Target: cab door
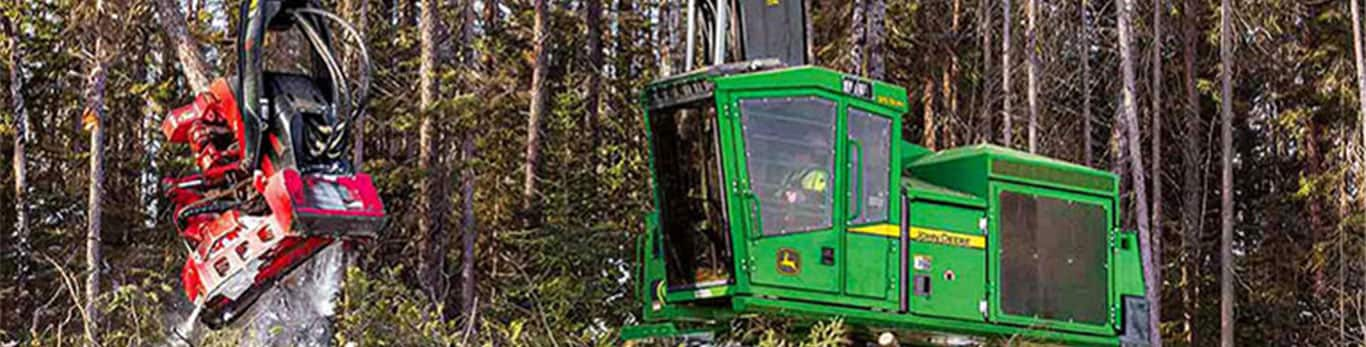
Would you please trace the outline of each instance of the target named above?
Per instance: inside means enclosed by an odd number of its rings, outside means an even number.
[[[848,178],[845,193],[847,197],[846,222],[848,231],[845,235],[846,239],[844,291],[847,295],[878,300],[884,300],[896,292],[894,271],[897,252],[895,248],[900,236],[899,224],[892,216],[893,211],[898,211],[899,197],[893,195],[894,150],[894,120],[890,117],[870,111],[866,108],[851,104],[846,110],[846,145]]]
[[[842,128],[840,103],[834,95],[814,90],[738,94],[731,105],[738,114],[737,153],[739,173],[737,188],[743,198],[748,232],[750,281],[757,286],[775,287],[775,291],[794,290],[835,294],[840,291],[841,235],[843,228],[844,195],[839,193],[844,184],[842,175],[836,175],[838,166],[844,159]]]

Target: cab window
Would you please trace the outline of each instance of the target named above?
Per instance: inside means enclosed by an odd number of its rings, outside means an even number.
[[[854,171],[849,184],[849,196],[850,224],[863,224],[886,221],[888,216],[890,179],[891,137],[892,120],[851,107],[848,111],[848,134],[850,141],[850,166]]]
[[[747,99],[740,102],[742,130],[745,146],[745,155],[751,187],[759,201],[760,221],[763,235],[778,235],[831,228],[834,196],[834,181],[837,107],[835,102],[815,96]]]

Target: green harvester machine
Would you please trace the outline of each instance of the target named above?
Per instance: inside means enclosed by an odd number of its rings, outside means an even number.
[[[728,327],[733,319],[755,316],[779,316],[809,322],[838,319],[884,344],[974,345],[1013,339],[1047,344],[1093,346],[1147,346],[1148,318],[1137,233],[1120,229],[1119,177],[1109,172],[987,144],[936,151],[902,140],[902,117],[909,112],[907,91],[901,87],[823,68],[789,63],[805,61],[773,40],[794,40],[774,33],[800,32],[801,19],[774,21],[775,13],[801,13],[800,1],[732,1],[726,7],[689,5],[689,23],[699,10],[721,19],[727,7],[740,9],[743,57],[773,58],[717,64],[650,83],[641,97],[649,136],[654,204],[636,248],[635,291],[643,307],[637,323],[620,331],[624,340],[697,336]]]

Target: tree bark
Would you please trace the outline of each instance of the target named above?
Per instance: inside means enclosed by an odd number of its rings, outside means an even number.
[[[462,140],[462,154],[465,164],[461,174],[462,224],[461,308],[465,316],[467,326],[466,331],[470,331],[472,336],[477,336],[478,323],[478,284],[476,247],[478,235],[474,206],[476,173],[472,164],[477,157],[473,131]]]
[[[477,20],[475,8],[475,0],[466,0],[461,8],[462,25],[460,35],[460,61],[462,65],[468,68],[473,68],[477,66],[476,57],[476,39],[475,24]]]
[[[883,41],[884,36],[885,8],[885,0],[864,0],[867,5],[865,12],[866,19],[865,28],[866,32],[864,53],[866,54],[866,70],[868,78],[879,80],[883,79],[885,74],[885,65]]]
[[[539,224],[538,218],[534,217],[537,194],[536,182],[541,150],[541,123],[545,112],[547,101],[546,80],[549,66],[547,48],[549,36],[546,25],[547,15],[546,0],[534,0],[534,40],[533,53],[534,57],[531,90],[531,98],[530,113],[527,124],[527,133],[524,169],[524,180],[522,196],[523,213],[527,220],[529,226]]]
[[[438,67],[437,50],[440,4],[434,0],[421,0],[419,27],[420,51],[419,80],[419,104],[422,114],[419,129],[419,169],[423,174],[419,187],[419,232],[421,237],[419,270],[423,288],[435,304],[445,303],[448,280],[443,276],[447,245],[441,184],[444,176],[437,157],[440,151],[436,140],[439,136],[435,125],[437,113],[435,107],[439,91],[435,80]]]
[[[477,177],[473,165],[477,157],[475,142],[476,132],[467,130],[462,141],[461,148],[462,161],[464,165],[461,175],[462,223],[461,227],[462,243],[461,276],[461,309],[464,316],[467,332],[472,336],[478,336],[478,275],[477,270],[478,260],[476,247],[479,234],[476,221],[474,206],[475,181]],[[473,30],[476,17],[474,9],[474,0],[467,0],[462,11],[465,23],[461,35],[461,45],[466,48],[463,58],[464,66],[469,69],[477,68],[476,54],[477,39]]]
[[[1203,168],[1205,160],[1202,137],[1204,120],[1201,110],[1199,92],[1196,79],[1196,40],[1198,39],[1196,7],[1196,0],[1184,0],[1183,12],[1183,55],[1185,92],[1188,115],[1184,123],[1182,177],[1182,189],[1183,196],[1181,205],[1182,235],[1182,272],[1181,277],[1183,321],[1187,345],[1199,345],[1194,326],[1200,292],[1198,259],[1200,251],[1199,242],[1203,215],[1199,212],[1204,202]]]
[[[993,65],[992,58],[994,54],[991,50],[993,46],[992,33],[993,35],[992,10],[989,5],[991,0],[979,0],[978,9],[978,16],[981,20],[978,30],[981,37],[982,65],[982,76],[990,76]],[[983,83],[979,91],[980,109],[979,121],[983,124],[990,125],[994,113],[993,102],[989,101],[994,90],[989,83]],[[985,131],[984,138],[988,140],[995,137],[992,134],[993,127],[989,126],[982,127]]]
[[[1140,240],[1149,241],[1154,240],[1151,233],[1143,161],[1137,104],[1135,66],[1132,39],[1131,17],[1133,12],[1133,0],[1124,0],[1119,5],[1118,21],[1120,54],[1123,85],[1122,100],[1122,114],[1124,121],[1124,135],[1122,139],[1128,152],[1129,170],[1135,198],[1136,221],[1138,228]],[[1157,246],[1151,242],[1140,244],[1145,281],[1147,285],[1146,297],[1149,303],[1149,327],[1154,346],[1160,346],[1160,319],[1159,315],[1161,282],[1157,275],[1153,249]]]
[[[14,204],[16,218],[13,235],[16,249],[16,282],[19,295],[26,295],[31,251],[30,238],[29,213],[27,195],[28,191],[27,156],[28,133],[30,125],[23,92],[24,87],[23,72],[23,54],[18,28],[14,20],[5,15],[0,15],[3,20],[9,48],[8,62],[9,68],[9,91],[12,111],[14,115],[13,171],[14,175]],[[25,302],[20,312],[31,311],[32,304]]]
[[[1094,156],[1092,139],[1094,130],[1093,129],[1091,78],[1091,36],[1092,30],[1090,16],[1090,0],[1082,0],[1080,7],[1081,22],[1082,27],[1081,34],[1081,54],[1082,104],[1083,131],[1082,129],[1083,164],[1087,166],[1094,166]]]
[[[585,101],[586,112],[585,117],[585,130],[592,134],[595,129],[601,106],[602,67],[603,61],[601,38],[602,34],[601,25],[602,4],[600,0],[586,0],[586,9],[585,18],[588,34],[587,42],[589,71],[588,71]]]
[[[1222,149],[1221,196],[1221,271],[1220,281],[1221,293],[1220,321],[1221,346],[1228,347],[1234,346],[1234,330],[1235,326],[1234,305],[1232,244],[1233,232],[1233,204],[1232,149],[1233,143],[1232,124],[1233,120],[1232,85],[1233,64],[1232,37],[1232,0],[1221,0],[1220,32],[1221,82],[1221,145]]]
[[[865,11],[867,7],[867,0],[854,0],[852,3],[852,16],[849,41],[851,46],[850,59],[851,70],[856,74],[862,76],[867,76],[865,67],[867,19]]]
[[[186,15],[182,12],[179,2],[172,0],[155,0],[158,13],[158,21],[166,36],[173,45],[186,80],[195,92],[207,91],[211,83],[210,70],[200,49],[200,44],[190,33],[185,24]]]
[[[357,121],[349,130],[352,134],[352,156],[353,166],[358,170],[363,167],[364,162],[365,144],[365,133],[364,120],[366,117],[365,109],[362,109]],[[359,4],[347,4],[343,6],[345,10],[352,13],[344,17],[353,22],[356,29],[362,36],[366,36],[368,28],[369,8],[369,0],[354,1]]]
[[[1013,7],[1010,0],[1003,0],[1003,8],[1002,63],[1002,74],[1003,106],[1002,110],[1003,130],[1003,145],[1007,147],[1013,147],[1012,111],[1011,110],[1012,99],[1011,84],[1012,64],[1010,51],[1011,49],[1011,28],[1013,25],[1011,17]]]
[[[957,98],[957,89],[955,85],[959,71],[959,58],[956,46],[952,46],[949,53],[949,66],[943,71],[942,78],[942,85],[941,98],[945,103],[946,113],[949,117],[954,118],[959,117],[959,104]],[[956,37],[960,36],[961,22],[961,12],[962,0],[953,0],[951,20],[951,33]],[[948,146],[954,146],[958,144],[952,131],[947,131],[951,134],[948,142]]]
[[[499,6],[499,0],[484,0],[483,27],[486,40],[492,41],[496,36],[500,30],[499,21],[499,13],[497,9]],[[483,68],[486,74],[492,74],[497,63],[496,54],[491,49],[483,55]]]
[[[1366,186],[1366,165],[1366,143],[1366,66],[1363,57],[1362,36],[1359,0],[1351,0],[1351,6],[1353,25],[1354,60],[1356,68],[1356,76],[1358,89],[1359,117],[1358,127],[1360,128],[1360,135],[1358,149],[1358,161],[1356,165],[1360,182],[1359,186]],[[1358,194],[1362,210],[1366,212],[1366,194]]]
[[[1152,96],[1152,165],[1151,176],[1153,184],[1151,218],[1151,239],[1150,239],[1153,268],[1153,277],[1156,281],[1153,286],[1159,301],[1150,306],[1150,317],[1155,317],[1154,322],[1161,323],[1161,309],[1160,300],[1163,290],[1163,217],[1163,197],[1162,144],[1163,132],[1162,128],[1163,90],[1163,43],[1162,18],[1165,7],[1165,0],[1153,0],[1153,38],[1151,90]],[[1154,347],[1160,347],[1162,343],[1161,335],[1152,335],[1158,337],[1154,342]],[[1156,332],[1160,334],[1160,325]]]
[[[932,78],[927,78],[923,81],[922,94],[922,103],[924,107],[922,144],[927,148],[933,150],[937,149],[938,137],[938,129],[939,125],[936,123],[937,117],[934,106],[935,98],[935,84]]]
[[[1038,100],[1038,94],[1037,77],[1039,64],[1036,27],[1037,5],[1038,0],[1027,0],[1026,54],[1027,58],[1027,99],[1029,110],[1029,114],[1027,134],[1028,138],[1028,152],[1037,154]]]
[[[101,249],[102,205],[104,190],[104,150],[105,132],[104,95],[107,76],[103,38],[96,33],[93,44],[90,72],[87,78],[86,113],[87,126],[90,132],[89,189],[87,208],[86,260],[88,273],[85,284],[85,320],[88,343],[99,346],[100,335],[99,328],[100,317],[97,303],[100,292],[102,254]],[[97,0],[95,6],[97,15],[103,16],[103,1]]]

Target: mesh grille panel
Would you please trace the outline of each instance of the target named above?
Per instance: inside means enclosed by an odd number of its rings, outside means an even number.
[[[1018,316],[1030,316],[1059,321],[1072,321],[1099,325],[1107,322],[1107,274],[1105,268],[1107,242],[1106,237],[1106,212],[1101,206],[1045,197],[1003,191],[1000,196],[1001,208],[1001,305],[1005,313]]]

